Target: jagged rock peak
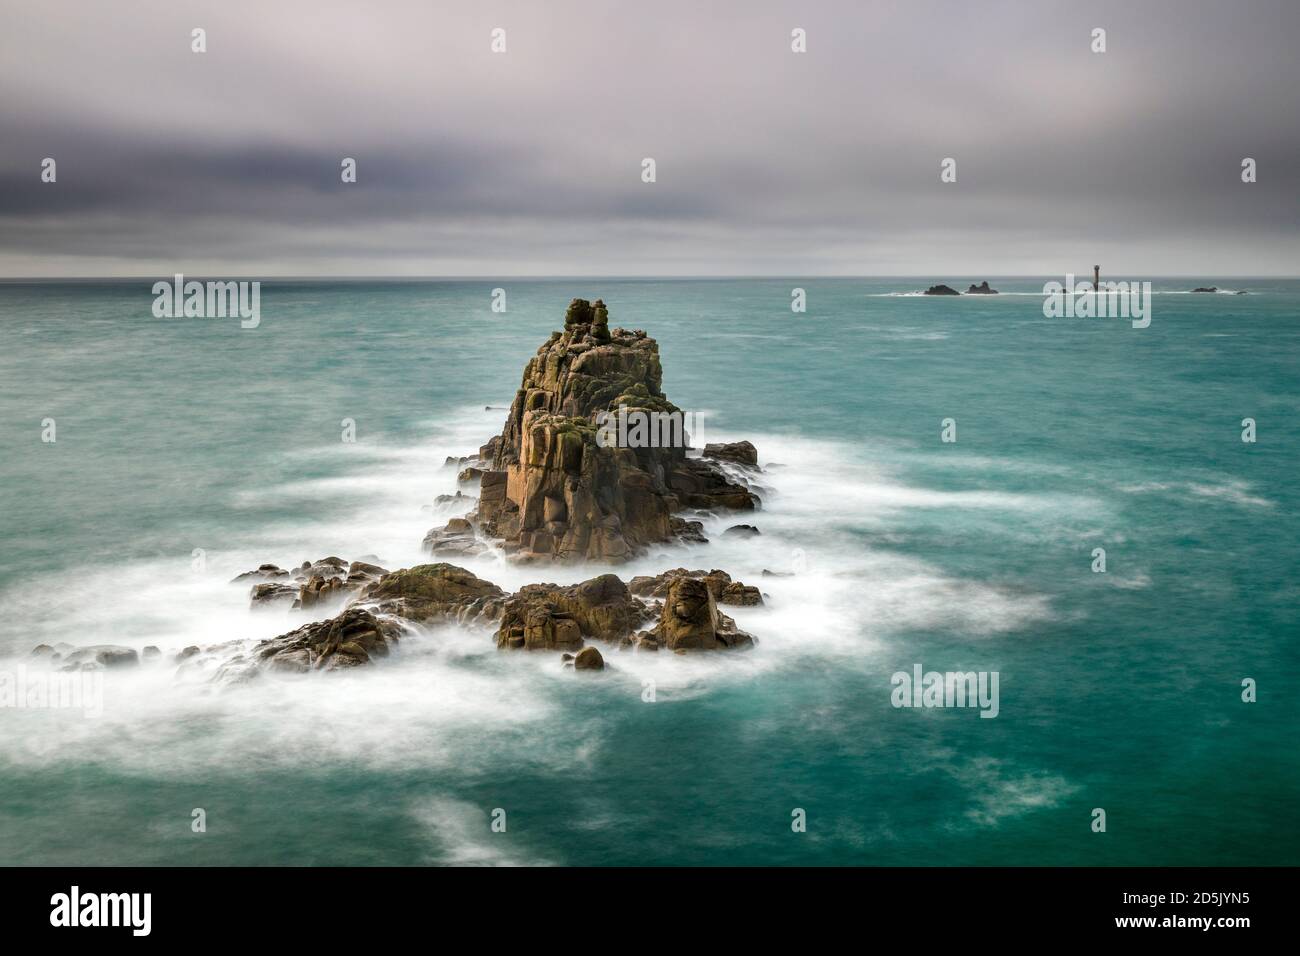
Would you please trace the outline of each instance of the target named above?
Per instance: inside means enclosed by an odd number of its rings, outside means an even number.
[[[608,311],[602,300],[598,299],[593,303],[583,299],[574,298],[571,302],[565,314],[565,330],[586,329],[596,342],[609,342],[611,337],[608,325]]]
[[[605,302],[574,299],[567,309],[563,331],[555,331],[528,362],[501,433],[480,448],[480,458],[491,467],[476,477],[480,483],[478,508],[459,526],[431,532],[425,545],[433,554],[466,554],[479,547],[478,538],[498,539],[506,553],[517,560],[625,561],[652,543],[672,541],[690,527],[674,514],[683,509],[754,510],[760,503],[741,478],[733,478],[711,460],[688,457],[688,417],[664,395],[658,343],[641,330],[610,329]],[[657,435],[672,434],[670,441],[611,443],[605,415],[656,415]]]

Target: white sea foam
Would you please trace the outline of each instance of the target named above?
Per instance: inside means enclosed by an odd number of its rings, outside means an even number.
[[[1250,493],[1251,485],[1247,481],[1233,480],[1228,482],[1207,484],[1197,483],[1189,483],[1186,490],[1198,497],[1222,499],[1238,505],[1268,508],[1273,507],[1273,502],[1260,496]]]
[[[32,710],[5,714],[10,729],[0,737],[0,759],[18,763],[103,762],[118,772],[200,776],[215,764],[255,768],[343,761],[370,767],[472,767],[489,758],[562,772],[597,760],[603,742],[600,721],[584,720],[581,734],[556,732],[575,696],[601,698],[612,708],[643,706],[642,690],[653,681],[657,707],[685,701],[825,657],[858,668],[871,668],[895,636],[922,629],[978,638],[1023,628],[1054,616],[1045,595],[958,576],[892,549],[888,539],[917,512],[1050,521],[1087,503],[1046,494],[939,490],[909,485],[871,459],[871,449],[780,435],[753,436],[766,463],[786,463],[759,476],[765,507],[753,515],[706,518],[708,546],[662,546],[624,567],[518,567],[491,553],[459,563],[509,591],[541,579],[565,585],[610,569],[627,578],[679,566],[723,569],[767,594],[766,607],[725,609],[760,641],[750,653],[682,655],[605,651],[610,670],[596,678],[561,669],[556,655],[499,654],[487,627],[440,627],[406,637],[393,657],[357,671],[290,678],[270,676],[226,689],[176,679],[172,655],[185,646],[266,639],[333,612],[250,611],[247,586],[229,583],[236,574],[268,561],[287,567],[333,554],[349,560],[373,553],[389,569],[427,562],[419,541],[446,518],[422,509],[438,494],[455,492],[456,468],[443,466],[445,457],[469,454],[500,428],[503,412],[479,407],[438,423],[427,443],[411,448],[367,448],[338,475],[247,490],[242,495],[302,504],[303,518],[209,550],[203,572],[192,571],[189,556],[86,569],[29,580],[5,596],[10,624],[4,638],[7,651],[22,656],[37,642],[161,647],[163,660],[106,673],[104,716],[94,721],[69,712]],[[735,523],[756,523],[762,535],[746,539],[722,533]],[[357,499],[322,508],[320,498],[336,494]],[[347,453],[321,449],[323,459]]]
[[[1230,478],[1214,480],[1163,482],[1151,481],[1122,484],[1118,486],[1120,491],[1130,494],[1160,494],[1176,496],[1185,500],[1204,499],[1218,500],[1244,507],[1273,508],[1274,502],[1255,493],[1254,486],[1248,481]]]
[[[990,827],[997,826],[1005,819],[1055,806],[1079,790],[1078,786],[1058,775],[1040,771],[1020,772],[1009,769],[1002,761],[991,758],[978,758],[961,763],[955,770],[955,775],[970,789],[973,803],[966,815],[968,820],[980,826]]]
[[[422,801],[411,808],[410,814],[427,834],[430,845],[429,863],[441,865],[464,866],[544,866],[551,862],[520,851],[513,853],[507,814],[505,832],[495,833],[491,831],[489,814],[481,807],[449,797],[439,797]]]

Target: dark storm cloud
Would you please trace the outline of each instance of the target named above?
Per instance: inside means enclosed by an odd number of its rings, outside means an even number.
[[[1300,5],[1277,0],[1236,3],[726,3],[426,3],[21,4],[6,0],[1,46],[0,275],[204,272],[373,274],[1057,272],[1099,259],[1126,273],[1294,273],[1300,244],[1295,223],[1300,185],[1300,128],[1292,96],[1300,77],[1292,46],[1300,24]],[[1259,160],[1260,182],[1240,183],[1242,157]],[[357,158],[359,183],[339,182],[340,159]],[[792,27],[808,30],[808,54],[789,52]],[[188,51],[193,26],[208,30],[208,53]],[[43,156],[58,160],[58,183],[38,181]],[[939,183],[939,161],[957,159],[958,183]],[[489,52],[489,31],[507,29],[508,53]],[[1091,28],[1107,29],[1107,53],[1089,52]],[[658,161],[658,182],[639,181],[644,156]]]

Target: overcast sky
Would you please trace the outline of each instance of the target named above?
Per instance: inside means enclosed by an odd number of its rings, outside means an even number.
[[[1100,261],[1113,276],[1300,273],[1300,2],[1289,0],[1062,2],[674,2],[496,2],[80,0],[0,1],[0,276],[206,275],[989,275],[1081,273]],[[340,182],[341,158],[357,159],[358,183]],[[1258,160],[1258,183],[1241,183],[1242,157]],[[207,29],[207,53],[190,52],[192,27]],[[790,52],[792,28],[807,30],[807,54]],[[939,182],[944,157],[957,159],[957,183]],[[1092,28],[1106,28],[1107,53],[1090,52]],[[40,182],[43,158],[57,159],[57,183]],[[492,28],[506,29],[507,53],[490,52]],[[642,158],[657,160],[657,183],[641,182]]]

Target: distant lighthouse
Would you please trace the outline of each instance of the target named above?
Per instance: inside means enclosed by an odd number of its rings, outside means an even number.
[[[1100,292],[1100,265],[1094,265],[1094,292]]]

